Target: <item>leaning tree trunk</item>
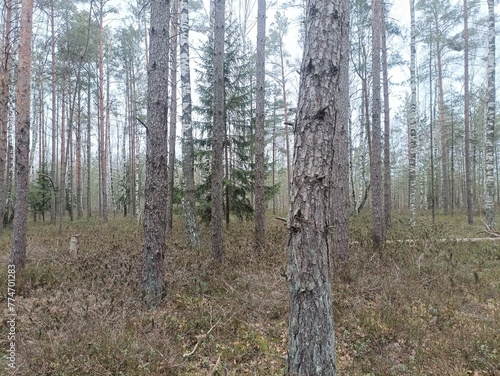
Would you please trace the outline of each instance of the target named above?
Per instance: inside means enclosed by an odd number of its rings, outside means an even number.
[[[32,30],[33,0],[23,0],[22,4],[19,40],[18,65],[18,77],[16,93],[16,109],[17,113],[15,131],[16,136],[15,161],[15,185],[16,197],[14,211],[14,224],[13,239],[11,257],[11,263],[19,269],[24,266],[26,255],[27,231],[28,199],[29,177],[29,153],[30,131],[30,94],[32,43]]]
[[[257,31],[256,83],[256,120],[255,143],[255,247],[258,253],[265,249],[265,166],[264,158],[265,148],[265,52],[265,38],[266,0],[258,0]]]
[[[194,177],[194,149],[192,127],[192,111],[189,50],[189,21],[188,0],[181,0],[180,21],[180,59],[181,79],[182,101],[182,115],[181,119],[182,125],[182,164],[184,187],[184,208],[186,223],[186,229],[190,245],[194,247],[199,247],[200,243],[198,225],[196,215],[196,191]]]
[[[211,211],[211,255],[213,259],[220,262],[222,258],[223,252],[222,219],[223,221],[223,196],[224,156],[225,124],[224,75],[224,41],[225,29],[224,25],[225,19],[225,0],[214,0],[214,67],[214,102],[213,106],[214,112],[213,120],[212,151],[212,189],[211,202],[212,206]]]
[[[416,130],[417,126],[416,79],[416,38],[415,15],[415,0],[410,0],[411,26],[411,41],[410,45],[411,55],[410,65],[411,97],[410,102],[409,141],[409,222],[411,227],[415,226],[416,220],[416,163],[417,141],[417,134]]]
[[[490,228],[494,228],[495,224],[495,218],[494,197],[495,191],[494,168],[494,132],[496,107],[495,88],[495,25],[494,0],[488,0],[488,55],[487,78],[488,84],[486,125],[485,130],[485,183],[486,187],[485,194],[485,200],[486,222]]]
[[[164,262],[166,247],[165,241],[166,229],[166,209],[165,200],[167,188],[166,180],[167,176],[168,96],[168,82],[169,64],[168,60],[169,22],[170,15],[169,0],[151,0],[150,46],[148,72],[147,112],[146,147],[146,176],[144,222],[144,238],[142,280],[142,289],[145,300],[150,304],[156,304],[163,294],[165,269]]]
[[[372,117],[372,145],[370,157],[370,169],[372,196],[373,241],[376,248],[380,248],[384,239],[384,228],[385,228],[383,188],[382,182],[381,139],[381,118],[380,78],[381,24],[381,7],[380,0],[372,0],[372,68],[373,72]]]
[[[289,218],[288,253],[288,279],[290,298],[289,341],[286,375],[336,375],[335,347],[329,275],[329,229],[331,225],[331,196],[333,181],[334,157],[338,147],[335,143],[335,133],[341,129],[347,130],[348,70],[348,43],[349,33],[348,0],[309,0],[305,22],[305,43],[302,63],[295,137],[294,164]]]

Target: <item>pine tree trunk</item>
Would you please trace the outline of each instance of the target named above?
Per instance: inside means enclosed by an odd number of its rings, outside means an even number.
[[[372,195],[373,240],[376,248],[379,249],[384,241],[384,228],[385,228],[383,187],[382,183],[381,138],[381,118],[380,77],[380,72],[381,32],[380,28],[381,24],[381,7],[380,0],[372,0],[372,68],[373,72],[372,117],[372,146],[370,158],[370,168]]]
[[[213,118],[212,161],[211,224],[211,256],[215,261],[220,262],[224,253],[223,246],[222,224],[223,220],[223,193],[224,159],[225,121],[224,69],[224,61],[225,11],[225,0],[214,0],[214,76],[214,101],[213,108],[214,114]]]
[[[5,4],[6,11],[4,23],[4,37],[2,47],[2,63],[0,69],[0,158],[0,233],[2,232],[4,224],[4,218],[6,210],[7,193],[8,189],[7,187],[8,153],[8,140],[10,89],[11,44],[12,20],[12,0],[7,0]]]
[[[411,42],[410,47],[411,51],[410,70],[410,83],[411,89],[409,129],[409,200],[409,222],[412,227],[416,225],[416,167],[417,145],[417,121],[416,74],[416,38],[415,15],[415,0],[410,0],[411,26]]]
[[[32,47],[32,30],[33,0],[22,0],[22,5],[20,25],[18,61],[18,76],[16,94],[16,109],[17,113],[15,130],[16,138],[15,173],[15,184],[16,196],[14,212],[14,226],[11,259],[11,263],[15,265],[18,270],[24,266],[26,257],[27,229],[29,172],[30,115],[30,104],[31,100],[30,96]]]
[[[89,71],[88,78],[87,99],[87,133],[86,137],[87,169],[86,200],[86,211],[87,221],[91,218],[92,214],[91,201],[91,117],[92,119],[91,106],[92,99],[91,90],[91,78]]]
[[[171,58],[170,65],[171,94],[170,117],[169,140],[168,152],[169,150],[168,173],[167,200],[167,233],[171,232],[173,224],[173,203],[174,189],[175,167],[176,126],[177,120],[177,49],[178,41],[179,19],[178,8],[179,10],[179,0],[173,0],[172,6],[171,27],[170,32],[171,36],[170,43],[170,54]]]
[[[473,211],[471,171],[470,160],[470,109],[469,86],[469,48],[468,25],[468,9],[467,0],[464,0],[463,4],[464,24],[464,30],[463,34],[464,40],[464,124],[465,162],[466,199],[467,217],[469,225],[473,223]]]
[[[182,163],[184,187],[184,210],[186,221],[186,229],[191,247],[199,247],[200,243],[198,225],[196,215],[196,190],[194,176],[194,149],[192,127],[192,106],[191,93],[190,70],[189,39],[189,21],[188,0],[181,0],[180,7],[180,60],[181,78],[182,100]]]
[[[335,344],[331,300],[331,290],[329,278],[329,256],[331,248],[329,241],[329,228],[332,223],[331,210],[334,162],[334,155],[338,149],[334,134],[341,129],[347,130],[348,67],[349,3],[344,0],[309,0],[305,22],[305,41],[301,72],[295,140],[294,164],[289,217],[288,254],[288,279],[290,298],[289,339],[286,375],[336,375]]]
[[[495,228],[495,207],[494,198],[495,190],[494,167],[494,140],[495,136],[494,132],[495,124],[496,106],[495,83],[495,25],[494,0],[488,0],[488,43],[487,76],[488,87],[487,90],[487,108],[485,134],[485,200],[486,222],[490,228]]]
[[[144,238],[142,280],[142,289],[145,300],[150,304],[156,304],[162,296],[164,287],[164,277],[165,271],[164,260],[166,249],[165,239],[166,231],[166,209],[165,200],[167,188],[167,174],[168,98],[169,50],[168,45],[169,37],[170,5],[168,0],[152,0],[150,4],[151,8],[150,43],[148,74],[148,89],[147,98],[148,104],[146,140],[146,176],[144,222]]]
[[[264,157],[265,149],[265,58],[266,0],[258,0],[257,30],[256,75],[256,120],[255,143],[255,245],[257,252],[263,251],[266,245],[265,238],[265,165]]]
[[[56,45],[55,16],[54,3],[51,2],[50,12],[51,34],[51,88],[52,110],[51,108],[52,119],[51,123],[52,127],[52,145],[51,168],[51,178],[53,183],[56,184],[57,158],[57,127],[58,123],[57,118],[57,111],[56,104],[57,100],[56,83]],[[51,224],[55,224],[57,215],[57,192],[53,189],[51,192]]]

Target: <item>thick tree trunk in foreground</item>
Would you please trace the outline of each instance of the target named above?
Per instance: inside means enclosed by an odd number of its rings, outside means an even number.
[[[487,108],[485,134],[485,200],[486,222],[490,228],[495,228],[495,209],[494,196],[495,192],[494,167],[494,141],[495,137],[494,133],[496,105],[495,84],[495,25],[494,0],[488,0],[488,49],[487,80],[488,84],[487,99]]]
[[[334,155],[337,149],[334,134],[342,129],[347,130],[348,124],[340,123],[341,119],[347,120],[348,70],[348,43],[349,33],[348,0],[309,0],[305,24],[305,45],[302,63],[295,140],[294,162],[289,221],[288,252],[288,278],[290,297],[289,338],[286,375],[336,375],[335,347],[329,275],[329,256],[331,249],[329,242],[329,230],[331,223],[331,195],[333,183]]]
[[[192,105],[191,94],[189,44],[189,14],[187,0],[181,0],[180,21],[180,59],[181,79],[182,101],[182,163],[184,187],[184,210],[186,222],[186,229],[188,236],[190,245],[194,247],[199,247],[200,243],[198,225],[196,215],[196,191],[194,177],[194,149],[192,127]]]
[[[266,0],[258,0],[257,31],[257,46],[256,79],[256,120],[255,143],[255,247],[258,252],[264,251],[265,245],[265,164],[264,160],[265,146],[265,40],[266,6]]]
[[[147,99],[148,103],[147,114],[148,118],[146,136],[146,176],[144,222],[144,246],[143,253],[142,286],[144,298],[150,304],[156,304],[161,297],[163,292],[165,271],[164,262],[166,247],[165,241],[166,229],[166,210],[165,199],[167,191],[167,140],[168,131],[167,127],[168,109],[168,72],[169,66],[168,59],[169,23],[170,13],[168,0],[151,0],[151,7],[150,46],[148,72],[148,88]]]
[[[22,4],[19,39],[18,76],[16,99],[16,109],[17,115],[15,129],[16,138],[15,171],[15,185],[16,197],[14,211],[14,229],[11,259],[11,263],[19,269],[24,266],[26,255],[27,229],[28,201],[29,177],[29,153],[30,131],[30,100],[32,33],[33,0],[23,0]]]
[[[224,86],[224,38],[225,30],[224,26],[225,10],[225,0],[215,0],[214,13],[214,100],[213,108],[214,110],[213,122],[212,151],[212,191],[211,202],[212,206],[211,211],[211,255],[214,260],[221,261],[223,254],[223,237],[222,233],[223,209],[224,146],[225,135]]]

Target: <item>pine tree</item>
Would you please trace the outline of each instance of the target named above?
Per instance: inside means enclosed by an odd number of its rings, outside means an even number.
[[[288,251],[288,278],[290,298],[289,339],[286,375],[336,375],[335,346],[329,275],[329,229],[332,222],[331,209],[334,155],[337,149],[334,135],[340,128],[347,129],[348,94],[349,2],[342,0],[312,0],[307,3],[307,12],[305,22],[305,42],[302,62],[295,136],[294,164],[289,218]]]

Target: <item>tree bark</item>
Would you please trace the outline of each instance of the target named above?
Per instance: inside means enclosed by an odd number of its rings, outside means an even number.
[[[465,156],[465,171],[466,193],[466,199],[467,217],[469,225],[473,223],[473,211],[471,170],[470,161],[470,109],[469,86],[469,48],[468,25],[468,9],[467,0],[464,0],[463,4],[464,26],[464,30],[463,34],[464,40],[464,130]]]
[[[224,253],[223,244],[222,226],[223,218],[223,193],[224,159],[225,121],[224,69],[224,46],[225,24],[225,0],[214,0],[214,15],[214,91],[213,118],[212,165],[211,230],[211,256],[215,261],[220,262]]]
[[[12,18],[12,0],[7,0],[5,5],[6,11],[4,25],[4,36],[2,48],[2,62],[0,68],[0,145],[0,234],[3,229],[4,218],[6,210],[7,192],[8,191],[7,184],[8,180],[7,176],[8,164],[8,140],[10,89],[11,46]]]
[[[176,133],[177,113],[177,51],[179,28],[179,16],[178,12],[179,8],[179,0],[173,0],[172,6],[171,27],[170,33],[171,35],[170,51],[171,57],[170,77],[171,83],[171,96],[170,117],[169,140],[168,153],[169,151],[168,172],[167,203],[167,233],[171,233],[173,222],[173,207],[174,185]]]
[[[417,145],[417,118],[416,77],[416,38],[415,15],[415,0],[410,0],[411,26],[411,39],[410,48],[411,52],[410,69],[410,84],[411,88],[410,111],[409,148],[409,222],[412,227],[416,225],[416,167]]]
[[[167,188],[166,180],[167,176],[168,96],[169,50],[168,46],[170,13],[169,0],[152,0],[150,4],[151,8],[150,43],[148,74],[147,111],[146,150],[146,177],[144,223],[144,239],[142,277],[142,287],[144,298],[149,305],[157,304],[163,295],[165,270],[164,261],[166,249],[165,239],[166,231],[166,209],[165,200]]]
[[[329,275],[329,229],[331,222],[331,197],[333,183],[334,155],[338,149],[334,135],[341,129],[347,130],[347,118],[348,74],[349,2],[344,0],[309,0],[305,22],[305,41],[301,72],[295,139],[294,164],[289,218],[288,253],[288,281],[290,297],[289,340],[286,375],[336,375],[335,347]]]
[[[99,94],[99,138],[98,142],[100,173],[100,193],[101,201],[100,213],[102,218],[107,222],[108,216],[108,207],[107,184],[107,162],[106,164],[107,146],[106,125],[104,99],[104,62],[103,41],[104,37],[103,33],[104,29],[104,6],[107,0],[100,0],[99,7],[99,47],[98,70]]]
[[[487,71],[487,80],[488,84],[487,93],[487,111],[486,116],[485,139],[485,201],[486,223],[492,230],[495,226],[495,207],[494,198],[495,190],[494,167],[494,134],[496,109],[495,76],[495,25],[494,0],[488,0],[488,48]]]
[[[16,93],[16,109],[17,113],[15,131],[16,135],[15,174],[15,182],[16,196],[14,212],[14,224],[13,239],[11,257],[11,263],[15,265],[18,270],[24,266],[26,257],[27,229],[28,201],[29,175],[29,153],[30,131],[30,108],[31,100],[30,96],[32,45],[32,30],[33,0],[22,0],[19,41],[18,66],[18,77]]]
[[[265,149],[265,53],[266,11],[266,0],[258,0],[257,30],[256,75],[256,120],[255,143],[255,247],[257,252],[262,252],[265,248],[266,244],[265,239],[265,209],[266,205],[265,196],[265,163],[264,159]]]
[[[390,151],[390,116],[389,93],[389,85],[388,70],[386,33],[387,35],[385,16],[386,11],[384,2],[381,6],[381,26],[382,60],[383,84],[384,118],[384,191],[384,219],[385,229],[387,229],[391,222],[391,211],[392,207],[391,198],[392,195],[391,190],[391,174]]]
[[[181,0],[180,7],[180,59],[181,79],[182,101],[182,162],[184,189],[184,210],[186,222],[186,229],[188,236],[190,246],[195,247],[199,247],[200,243],[198,225],[196,215],[196,190],[194,176],[194,149],[192,127],[192,107],[191,92],[190,71],[189,38],[189,19],[188,0]]]
[[[381,142],[381,123],[380,72],[381,32],[380,28],[381,24],[381,7],[380,0],[372,0],[372,68],[373,72],[372,117],[372,146],[370,158],[370,168],[372,196],[373,243],[378,250],[384,241],[385,218],[384,217],[384,203],[382,179]]]

